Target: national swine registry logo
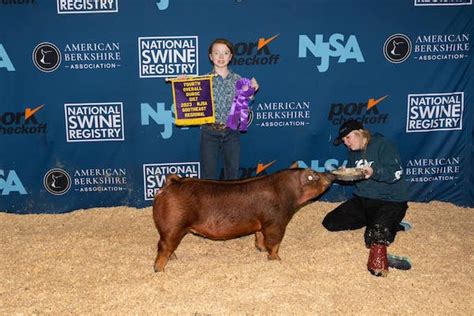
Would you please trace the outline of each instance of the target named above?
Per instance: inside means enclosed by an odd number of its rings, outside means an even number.
[[[174,77],[180,75],[198,75],[198,36],[178,36],[174,37],[166,36],[158,36],[154,37],[138,37],[138,43],[139,65],[139,78]]]
[[[406,133],[417,132],[445,131],[450,130],[462,130],[462,123],[464,104],[464,92],[455,92],[451,93],[408,94],[407,118]]]
[[[32,59],[35,66],[40,70],[44,72],[51,72],[57,69],[61,62],[61,55],[60,51],[57,46],[48,42],[44,42],[37,45],[34,49],[32,55]]]
[[[111,102],[109,103],[72,103],[64,105],[66,128],[66,134],[67,142],[82,142],[105,141],[124,141],[123,102]]]
[[[57,14],[87,14],[110,13],[114,13],[118,12],[118,0],[57,0]]]
[[[200,166],[199,162],[184,162],[180,163],[168,163],[146,164],[143,165],[144,189],[144,200],[152,200],[158,191],[163,188],[166,183],[166,176],[170,174],[175,174],[180,177],[195,178],[200,178]]]
[[[43,179],[43,184],[46,190],[50,193],[54,195],[62,195],[69,191],[72,182],[69,174],[64,170],[59,168],[55,168],[48,171],[45,175]]]

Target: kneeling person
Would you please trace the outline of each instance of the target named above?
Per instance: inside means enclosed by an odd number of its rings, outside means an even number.
[[[342,143],[349,149],[349,157],[347,167],[361,168],[365,176],[364,180],[355,182],[354,196],[326,215],[322,223],[324,227],[331,231],[353,230],[366,227],[364,236],[366,245],[370,250],[367,267],[372,274],[378,276],[386,276],[389,266],[404,270],[411,269],[411,264],[407,258],[390,255],[387,256],[387,246],[393,243],[397,232],[411,227],[401,222],[405,215],[408,208],[407,199],[407,190],[400,158],[398,151],[395,145],[379,134],[372,135],[359,121],[351,120],[341,125],[338,136],[333,143],[337,146]]]

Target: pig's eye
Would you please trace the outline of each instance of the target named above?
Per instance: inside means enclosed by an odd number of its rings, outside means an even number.
[[[313,176],[309,175],[311,176],[308,176],[308,180],[312,181],[313,180]]]

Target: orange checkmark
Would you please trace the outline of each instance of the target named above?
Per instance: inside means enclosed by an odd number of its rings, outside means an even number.
[[[271,162],[266,164],[258,163],[257,166],[256,175],[257,175],[262,172],[268,168],[277,161],[275,160],[274,160]]]
[[[41,105],[33,109],[29,108],[29,107],[25,109],[25,121],[29,119],[31,117],[43,107],[44,107],[44,103],[43,105]]]
[[[258,42],[258,46],[257,49],[259,50],[265,46],[278,36],[280,35],[278,34],[271,37],[268,39],[263,38],[259,38]]]
[[[374,106],[376,105],[387,97],[389,95],[385,95],[387,96],[384,96],[376,100],[374,98],[370,98],[368,101],[367,106],[367,110],[369,110]]]

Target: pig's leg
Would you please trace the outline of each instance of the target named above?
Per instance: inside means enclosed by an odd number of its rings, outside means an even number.
[[[174,253],[179,244],[186,233],[185,231],[179,231],[170,236],[168,235],[160,237],[158,244],[158,251],[154,267],[155,272],[164,272],[164,268],[171,256],[172,258],[176,258],[176,255]]]
[[[281,259],[278,254],[278,252],[280,244],[275,244],[277,245],[274,245],[269,248],[269,252],[268,259],[271,260],[281,260]]]
[[[265,247],[269,253],[268,258],[270,260],[281,260],[278,254],[279,247],[284,235],[285,230],[284,226],[282,229],[280,226],[271,226],[263,229]]]
[[[263,233],[261,231],[257,231],[256,233],[255,231],[255,247],[260,251],[264,251],[266,250],[265,246],[264,237]]]

